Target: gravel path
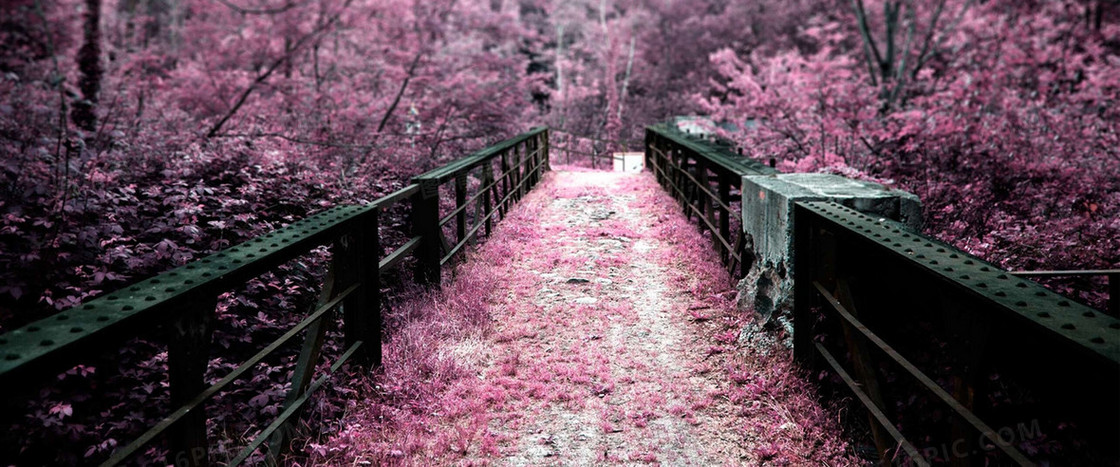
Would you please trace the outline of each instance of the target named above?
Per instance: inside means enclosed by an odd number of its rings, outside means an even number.
[[[515,357],[529,378],[548,385],[548,397],[531,401],[525,411],[533,416],[496,417],[489,428],[513,440],[509,449],[504,449],[500,463],[512,465],[584,465],[658,461],[673,465],[717,465],[736,462],[742,455],[739,446],[718,436],[723,429],[710,396],[718,387],[706,376],[695,373],[692,363],[700,336],[690,335],[687,310],[696,299],[687,291],[666,282],[664,250],[671,247],[650,232],[659,221],[654,211],[638,205],[633,186],[641,176],[602,172],[558,172],[554,181],[559,190],[533,228],[549,232],[535,247],[548,254],[510,264],[509,275],[536,278],[527,290],[534,292],[530,298],[511,293],[492,308],[498,336],[523,335],[528,328],[539,330],[521,339],[498,342],[492,352],[505,362]],[[527,309],[516,304],[527,298],[534,306]]]

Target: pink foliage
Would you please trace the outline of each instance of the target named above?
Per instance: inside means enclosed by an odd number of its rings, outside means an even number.
[[[902,25],[916,24],[912,42],[895,41],[910,60],[887,67],[870,61],[851,2],[789,1],[449,1],[102,1],[102,80],[95,131],[73,128],[67,116],[80,99],[76,63],[86,2],[13,0],[0,7],[0,331],[6,331],[340,203],[362,203],[402,187],[408,177],[544,121],[589,136],[638,141],[644,126],[679,114],[706,113],[739,127],[726,133],[755,158],[776,158],[783,170],[826,171],[883,181],[921,195],[929,232],[1011,269],[1116,268],[1120,263],[1120,104],[1119,11],[1105,2],[948,1],[907,3]],[[151,423],[167,403],[166,355],[157,343],[137,340],[59,376],[27,405],[8,433],[29,433],[0,450],[34,463],[94,462]],[[326,253],[318,250],[221,298],[210,377],[221,375],[290,323],[313,301]],[[462,332],[427,322],[436,310],[479,332],[488,326],[480,282],[476,290],[448,293],[449,303],[401,308],[389,321],[392,352],[420,362],[368,390],[396,401],[382,408],[437,404],[466,370],[432,353],[432,342]],[[291,356],[263,365],[249,383],[216,400],[212,425],[222,450],[279,409]],[[679,279],[700,303],[683,313],[714,333],[697,351],[713,362],[736,358],[732,316],[708,284]],[[570,396],[543,379],[522,387],[515,378],[540,376],[524,354],[501,362],[502,384],[457,397],[514,405],[528,394],[571,404]],[[388,462],[430,450],[431,415],[410,408],[390,413],[406,433],[383,453]],[[492,452],[504,444],[463,407],[453,429],[436,443],[453,451]],[[699,277],[721,277],[694,240],[664,259]],[[750,366],[728,365],[744,386],[724,396],[745,400],[772,393],[774,380],[752,380]],[[527,255],[504,243],[539,245],[538,234],[513,221],[489,255]],[[1101,307],[1104,278],[1050,284]],[[618,382],[574,374],[565,362],[551,367],[588,391],[614,391]],[[868,1],[868,35],[882,47],[886,21],[877,2]],[[393,212],[381,232],[392,239],[408,235],[402,212]],[[319,407],[328,412],[345,406],[349,389],[337,386]],[[689,226],[665,216],[659,236],[694,235]],[[635,228],[605,223],[594,237],[636,237]],[[497,336],[512,342],[545,334],[547,329],[521,328]],[[618,145],[582,141],[575,146],[584,151],[616,150]],[[418,380],[444,381],[429,392],[399,383]],[[570,257],[550,256],[560,269],[578,266]],[[620,266],[626,258],[602,257],[599,266]],[[337,444],[312,450],[338,456]],[[604,311],[625,317],[634,312],[623,307]],[[101,388],[110,401],[91,398]],[[554,186],[556,196],[577,195]],[[668,204],[642,197],[650,207]]]
[[[888,79],[870,72],[853,8],[815,11],[792,35],[798,47],[726,48],[710,56],[719,73],[713,92],[699,99],[704,109],[717,118],[740,126],[727,134],[755,158],[778,158],[780,168],[793,171],[826,171],[887,182],[918,194],[924,203],[928,232],[1009,269],[1105,269],[1120,266],[1120,178],[1114,176],[1120,166],[1120,115],[1115,111],[1120,94],[1120,51],[1110,39],[1120,33],[1114,9],[1105,9],[1103,25],[1093,24],[1094,7],[1047,2],[1028,8],[1014,2],[949,1],[931,31],[932,4],[908,3],[920,28],[906,52],[910,61],[894,62],[897,74]],[[1103,278],[1097,278],[1096,292],[1080,297],[1103,308]],[[1057,283],[1062,292],[1095,288],[1086,281]],[[871,29],[881,28],[885,18],[871,14]],[[872,33],[880,47],[887,38]]]

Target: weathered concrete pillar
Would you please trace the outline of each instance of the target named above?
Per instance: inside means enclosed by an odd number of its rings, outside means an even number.
[[[743,228],[748,240],[748,245],[753,245],[754,261],[746,276],[739,284],[739,308],[745,311],[753,310],[756,314],[755,327],[781,325],[792,333],[791,316],[793,297],[792,267],[795,254],[793,215],[794,203],[802,201],[833,201],[868,214],[877,215],[901,222],[917,232],[921,227],[921,203],[916,196],[907,192],[888,188],[880,184],[854,180],[832,174],[801,173],[768,175],[745,176],[742,181],[742,208]]]

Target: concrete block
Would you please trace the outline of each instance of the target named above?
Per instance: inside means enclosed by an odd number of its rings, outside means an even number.
[[[863,212],[899,221],[916,231],[921,229],[921,202],[914,194],[888,188],[880,184],[849,179],[838,175],[811,173],[745,176],[742,181],[742,208],[743,228],[755,256],[747,276],[739,285],[739,305],[745,309],[754,309],[762,323],[769,324],[789,313],[792,309],[793,288],[792,275],[793,259],[796,253],[793,243],[794,234],[793,215],[794,202],[803,201],[834,201]]]

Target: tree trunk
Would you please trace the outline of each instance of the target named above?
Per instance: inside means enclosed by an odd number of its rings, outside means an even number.
[[[87,131],[94,131],[97,123],[96,110],[101,83],[102,71],[100,61],[100,31],[99,26],[101,1],[97,0],[85,0],[87,8],[84,25],[84,45],[78,50],[77,61],[80,76],[78,82],[82,98],[74,103],[71,113],[71,118],[77,127]]]
[[[557,38],[556,69],[557,97],[559,108],[559,121],[558,126],[564,129],[565,105],[563,65],[564,24],[557,25]]]
[[[618,120],[621,121],[625,101],[627,97],[629,84],[631,76],[632,69],[635,51],[636,37],[632,35],[630,43],[627,63],[618,106],[617,115]]]

